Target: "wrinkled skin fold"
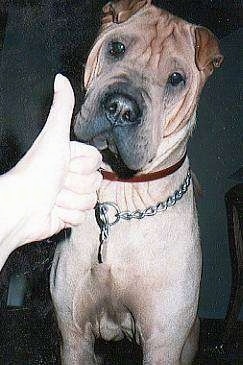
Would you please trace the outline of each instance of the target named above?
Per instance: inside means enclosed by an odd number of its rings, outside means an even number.
[[[112,227],[108,240],[104,244],[102,265],[97,262],[100,230],[93,211],[89,211],[83,224],[73,229],[70,238],[63,241],[57,248],[52,269],[50,286],[62,339],[61,357],[63,365],[95,365],[99,363],[94,353],[94,340],[100,337],[108,341],[121,339],[126,336],[137,341],[143,348],[143,365],[190,365],[197,350],[199,330],[197,310],[201,273],[201,252],[196,208],[192,183],[184,197],[166,212],[140,220],[122,221]],[[87,94],[75,119],[74,131],[78,140],[95,145],[102,153],[104,158],[103,169],[114,172],[121,177],[147,173],[164,169],[177,163],[185,153],[188,140],[195,125],[197,104],[205,81],[221,63],[223,58],[220,52],[217,40],[209,30],[186,22],[152,5],[150,0],[122,0],[110,2],[104,7],[101,30],[87,60],[84,82]],[[133,211],[146,208],[166,199],[176,191],[184,180],[189,167],[188,156],[181,167],[171,175],[155,181],[139,183],[117,181],[113,182],[104,180],[98,195],[100,202],[115,202],[122,211]]]

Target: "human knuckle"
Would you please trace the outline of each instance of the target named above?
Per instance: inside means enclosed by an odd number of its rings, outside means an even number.
[[[102,177],[102,175],[97,171],[93,173],[92,176],[92,180],[94,184],[98,182],[99,183],[101,181]]]
[[[97,185],[100,186],[103,180],[103,178],[102,174],[98,172],[97,175]]]
[[[89,196],[89,204],[92,208],[93,207],[95,206],[97,201],[97,197],[96,193],[91,193]]]
[[[76,218],[77,224],[80,224],[82,222],[83,218],[83,212],[82,211],[78,211],[77,214]]]
[[[94,157],[99,158],[100,158],[101,155],[97,148],[93,146],[89,145],[88,147],[90,151],[90,153],[92,153]]]

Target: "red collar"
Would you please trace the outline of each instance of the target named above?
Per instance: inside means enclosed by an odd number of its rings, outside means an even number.
[[[186,157],[187,153],[185,153],[181,160],[180,160],[175,164],[174,165],[167,168],[159,171],[146,174],[143,174],[132,177],[127,179],[119,178],[115,173],[106,171],[105,170],[101,170],[102,175],[105,180],[113,181],[126,182],[134,183],[141,182],[147,182],[157,180],[172,174],[180,168],[184,162]]]

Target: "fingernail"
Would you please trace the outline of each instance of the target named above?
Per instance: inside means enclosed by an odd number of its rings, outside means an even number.
[[[57,92],[61,91],[64,85],[66,79],[63,75],[59,73],[59,75],[58,73],[55,77],[54,84],[54,91]]]

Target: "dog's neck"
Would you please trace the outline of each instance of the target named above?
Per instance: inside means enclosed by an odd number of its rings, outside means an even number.
[[[133,211],[137,209],[144,209],[166,199],[177,190],[179,189],[186,176],[189,166],[189,161],[187,156],[181,167],[172,174],[157,180],[146,182],[125,182],[104,180],[99,193],[99,202],[113,202],[117,204],[121,210],[126,211],[126,210]],[[171,136],[164,138],[158,148],[156,156],[150,164],[144,169],[143,174],[147,174],[153,172],[169,168],[179,162],[183,157],[186,151],[188,139],[195,122],[196,115],[195,113],[186,126]]]
[[[156,155],[150,163],[144,168],[144,173],[148,173],[164,169],[174,165],[181,159],[187,150],[187,146],[188,140],[192,132],[194,126],[196,122],[196,111],[191,118],[184,127],[168,136],[164,136],[161,141],[157,149]]]
[[[160,179],[172,174],[178,170],[182,165],[184,162],[186,158],[186,152],[183,157],[175,164],[171,166],[161,170],[149,173],[145,173],[145,174],[141,173],[137,174],[136,175],[129,178],[121,178],[116,174],[115,173],[100,169],[104,178],[105,179],[111,181],[116,181],[132,183],[141,182],[148,182]]]
[[[189,166],[189,161],[187,156],[182,166],[172,174],[162,178],[147,182],[125,182],[104,180],[99,191],[99,202],[113,202],[117,204],[122,211],[134,211],[138,209],[144,209],[157,203],[165,200],[177,190],[179,189],[186,176]]]

